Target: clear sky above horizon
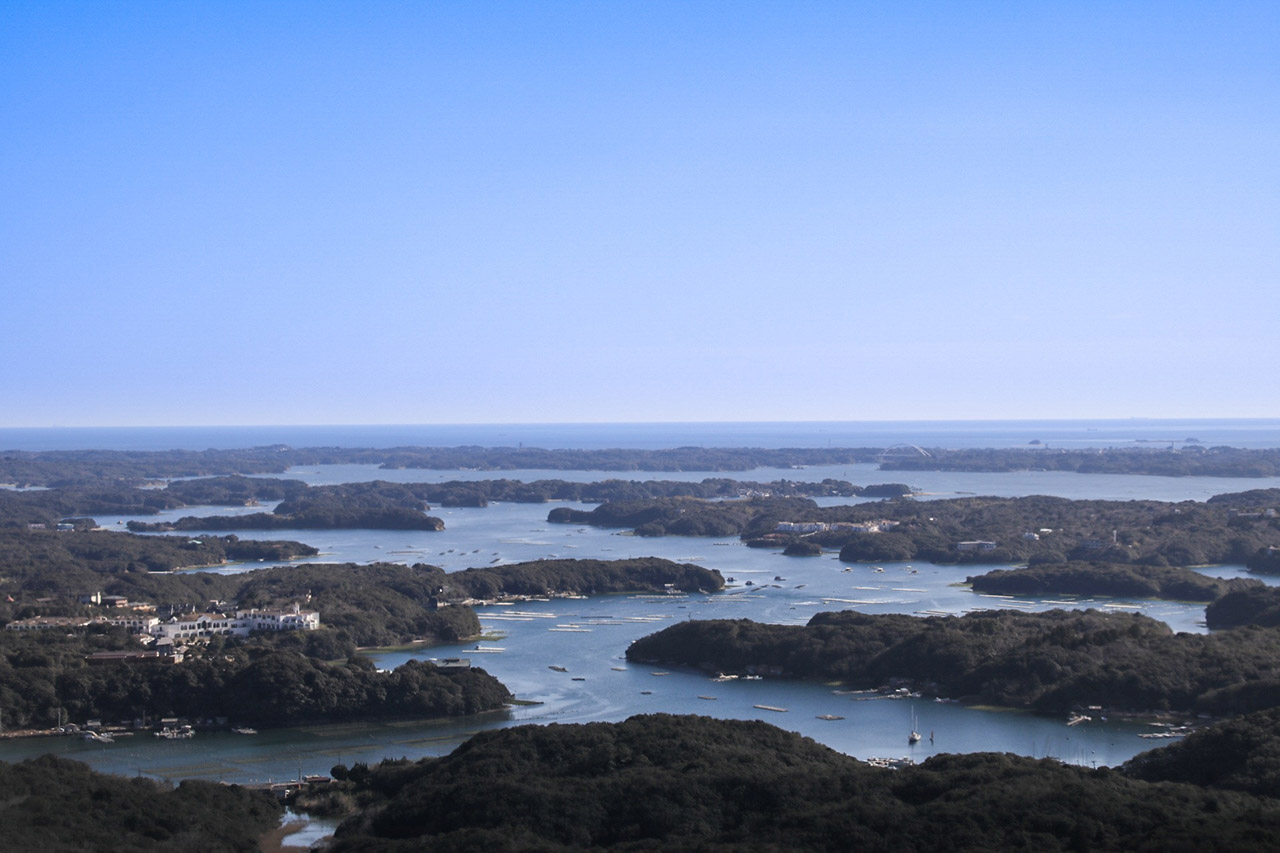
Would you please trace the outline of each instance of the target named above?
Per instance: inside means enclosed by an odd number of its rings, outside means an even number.
[[[60,2],[0,0],[0,306],[0,426],[930,419],[1096,417],[1275,417],[1280,356],[1280,3],[1141,2],[919,3]]]

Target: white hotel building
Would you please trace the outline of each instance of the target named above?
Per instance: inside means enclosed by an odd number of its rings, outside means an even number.
[[[220,635],[233,636],[246,636],[254,630],[314,630],[320,627],[318,611],[300,609],[296,604],[292,609],[260,609],[238,610],[232,615],[213,613],[188,614],[165,622],[158,622],[147,629],[153,637],[174,640],[200,638],[207,638]]]

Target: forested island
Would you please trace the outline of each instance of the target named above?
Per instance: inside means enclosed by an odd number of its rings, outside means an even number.
[[[1040,563],[1022,568],[992,571],[982,575],[969,577],[967,581],[976,592],[1006,595],[1063,595],[1106,596],[1213,602],[1231,592],[1272,589],[1258,580],[1213,578],[1185,568],[1175,567],[1078,561],[1063,563]]]
[[[36,729],[61,719],[82,722],[91,719],[127,724],[179,717],[199,722],[219,718],[237,725],[278,726],[363,720],[425,718],[475,713],[504,707],[512,698],[505,686],[479,668],[442,669],[427,661],[410,661],[390,672],[379,672],[367,658],[357,657],[330,664],[291,650],[261,644],[223,642],[217,637],[202,649],[190,649],[181,663],[123,663],[95,666],[86,661],[86,651],[125,647],[128,637],[33,636],[33,632],[0,631],[0,700],[4,705],[6,727]]]
[[[885,471],[936,470],[984,471],[1055,470],[1088,473],[1120,473],[1186,476],[1254,477],[1280,476],[1280,449],[1246,449],[1185,443],[1180,447],[1119,447],[1078,450],[1051,449],[1043,445],[1003,449],[889,448],[723,448],[683,447],[664,449],[547,449],[528,447],[295,448],[283,445],[239,449],[190,451],[0,451],[0,482],[23,486],[84,486],[116,481],[133,483],[180,478],[283,473],[292,467],[331,464],[370,464],[389,469],[484,470],[712,471],[739,472],[762,468],[784,469],[812,466],[876,463]]]
[[[1076,500],[1044,496],[1015,498],[979,497],[921,501],[908,499],[823,507],[805,498],[755,498],[715,501],[680,498],[609,502],[588,511],[558,508],[548,514],[548,522],[629,528],[639,535],[738,536],[750,544],[782,548],[799,541],[839,550],[841,559],[848,562],[924,561],[941,564],[963,564],[1079,561],[1168,566],[1244,563],[1257,571],[1279,566],[1280,500],[1244,511],[1226,501],[1195,502]]]
[[[550,501],[599,502],[688,497],[708,499],[748,497],[894,497],[910,494],[910,487],[900,484],[860,486],[839,479],[808,482],[783,479],[765,482],[710,478],[697,482],[609,480],[587,483],[558,480],[523,481],[506,479],[428,483],[396,483],[380,481],[314,486],[299,481],[257,477],[222,476],[170,482],[162,488],[144,487],[122,482],[16,491],[0,489],[0,528],[36,525],[54,526],[68,518],[79,517],[86,527],[92,515],[149,515],[190,506],[256,506],[264,502],[277,502],[270,512],[221,516],[186,517],[161,523],[129,522],[131,531],[154,532],[254,529],[442,529],[442,521],[424,514],[433,502],[445,507],[486,507],[490,501],[541,503]]]
[[[277,826],[284,807],[266,793],[210,781],[186,780],[173,787],[144,778],[126,778],[95,772],[82,763],[48,755],[14,764],[0,762],[0,813],[3,817],[3,834],[0,843],[6,850],[64,852],[77,851],[170,851],[201,851],[205,853],[258,853],[260,837]]]
[[[1187,783],[1274,798],[1280,796],[1280,706],[1215,723],[1191,733],[1185,739],[1162,748],[1141,753],[1123,766],[1123,771],[1134,778],[1155,782],[1163,781]]]
[[[880,468],[887,471],[963,471],[967,472],[1062,471],[1078,473],[1137,474],[1165,476],[1269,477],[1280,476],[1280,448],[1246,449],[1223,446],[1205,447],[1197,443],[1175,443],[1167,448],[1153,442],[1146,447],[1080,449],[1054,449],[1041,445],[1018,448],[970,448],[960,449],[930,448],[923,452],[898,453],[883,459]]]
[[[901,771],[877,768],[764,723],[657,714],[633,717],[623,722],[519,727],[480,733],[444,758],[334,769],[338,782],[314,793],[316,804],[361,803],[363,808],[338,828],[331,851],[592,849],[597,850],[879,850],[910,851],[1018,849],[1035,850],[1271,850],[1280,836],[1280,804],[1266,797],[1181,783],[1155,784],[1132,777],[1126,768],[1094,770],[1003,754],[942,755]]]
[[[909,684],[932,695],[980,703],[1058,713],[1093,705],[1116,711],[1238,714],[1280,705],[1280,629],[1244,627],[1207,635],[1174,633],[1163,623],[1138,614],[1056,610],[1038,613],[978,611],[957,617],[919,617],[903,615],[869,615],[852,611],[816,613],[805,626],[770,625],[744,620],[698,620],[679,623],[634,642],[627,651],[628,660],[695,667],[710,672],[747,673],[842,682],[857,688],[874,688],[893,683]]]

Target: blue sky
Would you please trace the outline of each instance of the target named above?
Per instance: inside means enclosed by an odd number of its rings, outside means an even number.
[[[1272,3],[661,3],[6,2],[0,2],[0,317],[0,426],[117,425],[1276,416],[1280,253],[1280,5]]]

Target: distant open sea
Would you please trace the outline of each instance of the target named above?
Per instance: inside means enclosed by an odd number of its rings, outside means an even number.
[[[659,449],[683,446],[780,448],[785,447],[885,447],[900,443],[946,448],[1026,446],[1035,439],[1051,447],[1074,448],[1094,447],[1177,446],[1191,438],[1208,447],[1220,445],[1245,448],[1280,448],[1280,419],[1129,419],[1099,420],[866,421],[419,425],[366,425],[0,428],[0,449],[32,451],[102,449],[129,451],[231,449],[281,444],[300,447],[494,446],[584,449],[613,448]]]

